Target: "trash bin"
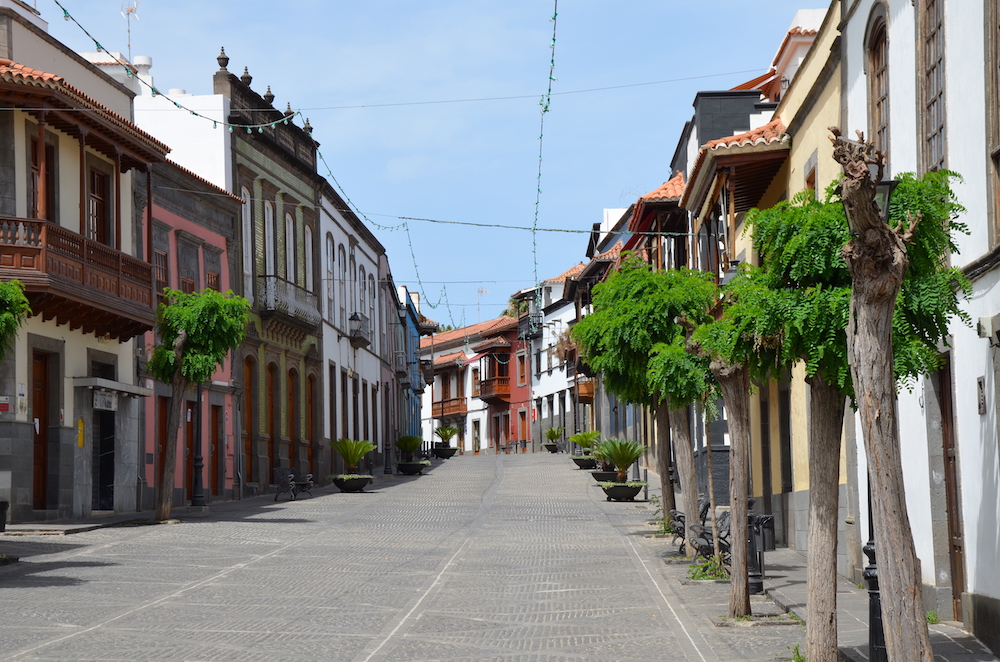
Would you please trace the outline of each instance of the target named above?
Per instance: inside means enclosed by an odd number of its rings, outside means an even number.
[[[775,551],[775,533],[774,516],[766,516],[768,517],[761,522],[762,531],[763,551]]]
[[[9,502],[0,500],[0,532],[4,532],[6,526],[7,514],[9,507]]]

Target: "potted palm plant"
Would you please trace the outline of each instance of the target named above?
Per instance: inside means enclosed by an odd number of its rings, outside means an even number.
[[[591,455],[600,466],[595,470],[591,472],[596,482],[600,483],[603,482],[614,481],[617,476],[617,470],[603,457],[600,443],[591,450]]]
[[[560,427],[554,427],[546,430],[544,436],[549,440],[541,444],[551,453],[558,453],[558,442],[561,438],[563,434],[564,428]]]
[[[645,447],[638,442],[629,440],[610,438],[601,443],[599,447],[600,454],[604,460],[609,462],[618,470],[614,482],[601,482],[600,484],[609,501],[614,500],[618,501],[631,500],[645,487],[646,483],[642,481],[627,481],[628,470],[632,465],[645,451]]]
[[[595,469],[597,465],[597,461],[593,456],[591,450],[596,443],[600,435],[600,431],[592,430],[590,431],[576,433],[570,436],[568,441],[577,445],[583,450],[582,454],[575,454],[570,456],[573,461],[580,469]]]
[[[423,440],[420,436],[412,435],[404,435],[399,437],[396,443],[396,447],[402,452],[405,459],[397,462],[397,469],[402,473],[406,475],[412,475],[421,474],[423,469],[431,464],[429,460],[414,460],[414,453],[423,445]]]
[[[342,438],[331,442],[332,448],[343,458],[346,468],[346,473],[331,476],[333,483],[343,492],[360,492],[374,477],[368,474],[357,474],[357,467],[368,453],[376,449],[376,445],[367,440],[359,440]]]
[[[435,456],[440,459],[447,459],[453,457],[459,448],[450,446],[451,439],[460,432],[458,428],[453,426],[440,426],[433,432],[441,441],[436,443],[433,452]]]

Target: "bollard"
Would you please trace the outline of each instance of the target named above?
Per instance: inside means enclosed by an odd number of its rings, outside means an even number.
[[[750,512],[747,517],[748,523],[748,581],[750,594],[755,595],[759,595],[764,593],[763,582],[762,554],[758,551],[758,537],[755,530],[758,516]]]
[[[869,560],[869,565],[863,570],[863,578],[867,584],[869,595],[869,662],[888,662],[887,650],[885,643],[878,579],[875,544],[872,539],[863,547],[863,551]]]

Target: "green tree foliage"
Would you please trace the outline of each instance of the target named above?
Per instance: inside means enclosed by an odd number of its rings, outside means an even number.
[[[155,348],[148,369],[159,380],[170,383],[178,371],[190,384],[208,381],[229,352],[243,343],[250,305],[246,299],[229,292],[222,294],[210,289],[188,294],[178,290],[168,290],[159,308],[157,327],[160,343]],[[179,362],[175,346],[178,339],[184,337]]]
[[[707,362],[696,357],[682,358],[678,353],[684,353],[682,328],[674,319],[682,315],[697,323],[708,320],[716,289],[710,274],[688,270],[656,271],[635,256],[627,256],[617,271],[611,272],[607,280],[594,288],[593,299],[594,312],[586,316],[572,328],[587,364],[601,374],[604,386],[624,401],[634,403],[649,403],[654,394],[670,399],[671,407],[681,407],[701,399],[710,376],[705,376]],[[673,359],[679,360],[692,371],[673,365]]]
[[[761,266],[741,265],[740,274],[727,288],[727,322],[734,326],[730,334],[719,333],[705,344],[731,343],[734,356],[756,352],[761,356],[755,376],[763,379],[804,359],[809,378],[821,371],[828,382],[835,383],[844,394],[853,397],[845,334],[850,307],[851,278],[841,250],[850,238],[848,224],[841,204],[832,187],[820,201],[808,190],[792,199],[765,210],[750,210],[745,222],[760,257]],[[949,321],[954,318],[970,323],[960,301],[971,294],[971,285],[960,269],[947,266],[947,254],[956,249],[951,232],[967,232],[966,226],[955,219],[965,210],[957,201],[949,183],[959,175],[948,171],[935,171],[919,179],[910,173],[901,175],[890,206],[890,224],[895,227],[909,225],[911,218],[918,218],[911,244],[907,246],[910,262],[896,306],[893,324],[895,374],[900,385],[912,385],[916,376],[932,372],[942,365],[938,344],[947,337]]]
[[[20,327],[30,312],[29,303],[23,292],[23,284],[15,278],[7,282],[0,282],[0,361],[13,347]]]
[[[228,292],[223,295],[209,288],[197,293],[186,293],[176,290],[167,290],[158,310],[157,332],[161,342],[155,348],[147,369],[158,379],[172,385],[172,395],[167,424],[167,439],[163,440],[165,456],[168,460],[161,467],[155,519],[161,521],[170,518],[172,502],[178,429],[185,393],[191,383],[199,384],[208,381],[230,351],[243,343],[250,305],[246,299]]]

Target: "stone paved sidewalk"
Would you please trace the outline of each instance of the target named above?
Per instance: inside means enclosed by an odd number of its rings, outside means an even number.
[[[710,662],[787,660],[806,637],[801,624],[753,627],[715,627],[727,607],[728,585],[687,581],[687,566],[667,562],[675,549],[666,539],[650,537],[652,505],[642,502],[608,503],[588,472],[577,470],[563,454],[456,456],[418,477],[382,477],[363,494],[339,494],[332,487],[295,502],[266,497],[211,505],[207,513],[176,512],[180,525],[92,527],[148,519],[149,513],[73,523],[11,525],[0,538],[0,553],[21,556],[21,562],[0,568],[0,633],[0,660],[341,660],[359,662],[396,660],[586,662],[683,660]],[[754,602],[755,613],[781,613],[780,603],[799,613],[804,602],[804,558],[784,549],[768,556],[768,587],[776,601]],[[862,641],[843,614],[854,607],[844,598],[840,612],[846,650]],[[971,645],[955,628],[940,631],[963,645]],[[994,660],[990,657],[955,657],[947,652],[942,660]]]

